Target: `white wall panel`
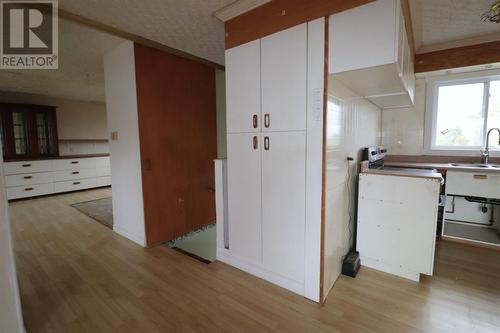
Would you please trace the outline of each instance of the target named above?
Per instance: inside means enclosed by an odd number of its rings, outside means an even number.
[[[144,209],[142,191],[141,162],[140,152],[136,89],[135,72],[134,43],[126,41],[104,57],[106,98],[108,126],[110,132],[117,132],[119,139],[110,141],[113,210],[114,222],[114,231],[130,239],[143,246],[145,245],[145,230]]]
[[[326,196],[325,247],[324,288],[326,296],[341,272],[341,264],[350,247],[350,231],[353,227],[355,214],[355,192],[357,181],[357,171],[361,156],[362,148],[373,145],[380,145],[381,110],[365,99],[355,94],[335,79],[335,75],[330,75],[328,89],[329,93],[327,117],[327,153]],[[348,162],[346,157],[353,157],[354,161]],[[348,172],[351,176],[349,180]]]

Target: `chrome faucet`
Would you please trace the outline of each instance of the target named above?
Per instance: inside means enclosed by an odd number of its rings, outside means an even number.
[[[489,144],[490,135],[495,129],[499,134],[499,146],[500,144],[500,129],[498,128],[492,128],[488,131],[487,136],[487,138],[485,148],[484,150],[481,150],[481,156],[483,165],[484,164],[488,164],[489,162],[490,153]]]

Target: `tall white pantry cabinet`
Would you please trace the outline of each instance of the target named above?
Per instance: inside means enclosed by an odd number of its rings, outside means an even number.
[[[227,50],[226,55],[227,149],[227,215],[225,219],[224,237],[217,238],[217,256],[220,260],[318,302],[320,286],[321,202],[323,103],[324,74],[325,20],[320,18]]]

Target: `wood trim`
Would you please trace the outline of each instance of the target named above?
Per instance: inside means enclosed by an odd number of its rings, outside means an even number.
[[[329,17],[325,15],[325,36],[324,63],[324,77],[323,100],[323,127],[322,131],[323,135],[322,140],[322,185],[321,208],[321,234],[320,257],[320,304],[324,303],[326,296],[324,292],[324,280],[325,258],[325,234],[326,212],[326,177],[327,169],[326,171],[327,160],[327,120],[328,88],[328,80],[329,58]]]
[[[375,0],[274,0],[230,20],[225,23],[225,44],[227,49],[243,44],[309,21],[343,11],[372,2]]]
[[[160,50],[164,52],[190,60],[219,69],[224,70],[225,66],[194,55],[168,46],[143,37],[111,26],[82,16],[77,14],[74,14],[59,8],[59,17],[70,21],[78,23],[83,25],[117,37],[132,41],[137,44],[148,47]],[[48,9],[49,7],[41,5]]]
[[[402,11],[405,23],[405,28],[407,35],[410,48],[413,57],[415,57],[415,39],[413,30],[413,26],[410,8],[409,4],[409,0],[401,0],[401,3]]]
[[[416,55],[415,60],[415,72],[418,73],[472,66],[489,64],[493,63],[500,62],[500,41],[491,42],[478,44],[454,48],[430,52]]]

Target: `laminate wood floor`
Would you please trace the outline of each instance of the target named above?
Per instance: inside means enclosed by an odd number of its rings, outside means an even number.
[[[144,249],[125,239],[71,207],[72,203],[109,196],[108,188],[10,203],[10,207],[15,249],[25,323],[28,333],[43,332],[306,332],[500,332],[500,252],[458,244],[441,242],[437,252],[435,277],[423,277],[423,282],[418,284],[362,267],[357,279],[341,277],[335,285],[325,305],[321,306],[238,270],[218,262],[207,265],[164,246]]]

